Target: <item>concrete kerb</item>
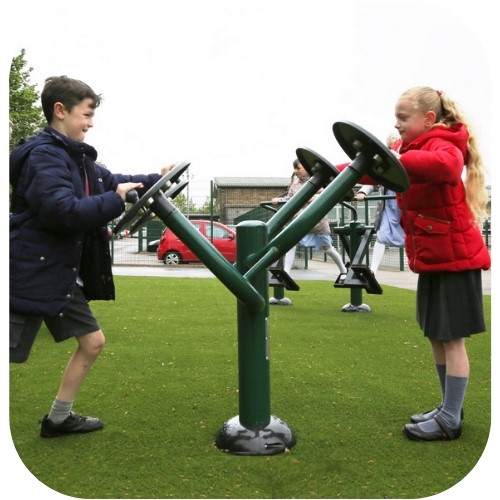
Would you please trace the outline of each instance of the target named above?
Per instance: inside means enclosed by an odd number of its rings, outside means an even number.
[[[202,265],[192,265],[183,264],[176,266],[156,266],[152,267],[142,266],[125,266],[119,265],[113,267],[113,273],[117,276],[148,276],[178,278],[182,277],[201,278],[213,278],[215,277],[211,271]],[[332,261],[325,262],[311,258],[308,263],[308,269],[292,269],[291,276],[295,280],[324,280],[334,282],[338,275],[338,269]],[[418,275],[410,271],[391,271],[380,269],[377,273],[377,279],[381,285],[385,285],[414,290],[417,288]],[[483,292],[486,295],[491,295],[491,271],[484,271],[482,274]]]

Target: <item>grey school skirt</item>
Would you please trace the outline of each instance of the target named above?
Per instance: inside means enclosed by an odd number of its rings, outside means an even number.
[[[473,271],[426,273],[420,274],[418,279],[417,294],[417,308],[416,313],[417,321],[425,336],[432,340],[447,341],[470,336],[485,331],[481,270],[471,270]]]

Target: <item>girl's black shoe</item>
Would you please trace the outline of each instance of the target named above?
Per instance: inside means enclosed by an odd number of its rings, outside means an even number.
[[[439,427],[438,431],[426,432],[421,430],[418,424],[409,423],[402,428],[407,437],[413,440],[420,441],[454,440],[460,437],[462,430],[462,423],[457,429],[450,429],[443,421],[438,415],[434,417]]]

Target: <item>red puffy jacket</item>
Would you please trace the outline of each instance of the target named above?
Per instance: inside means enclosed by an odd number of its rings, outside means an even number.
[[[467,150],[468,131],[464,125],[458,124],[450,128],[441,126],[436,127],[409,143],[400,143],[400,161],[410,177],[410,188],[404,193],[395,195],[402,213],[401,224],[405,233],[405,246],[410,268],[416,273],[489,269],[491,263],[491,259],[480,230],[474,222],[472,214],[466,202],[466,193],[462,178]]]

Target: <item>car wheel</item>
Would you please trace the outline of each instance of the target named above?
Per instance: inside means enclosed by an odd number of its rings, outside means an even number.
[[[169,265],[177,265],[181,262],[181,258],[179,254],[176,252],[168,252],[164,254],[163,260],[164,264]]]

